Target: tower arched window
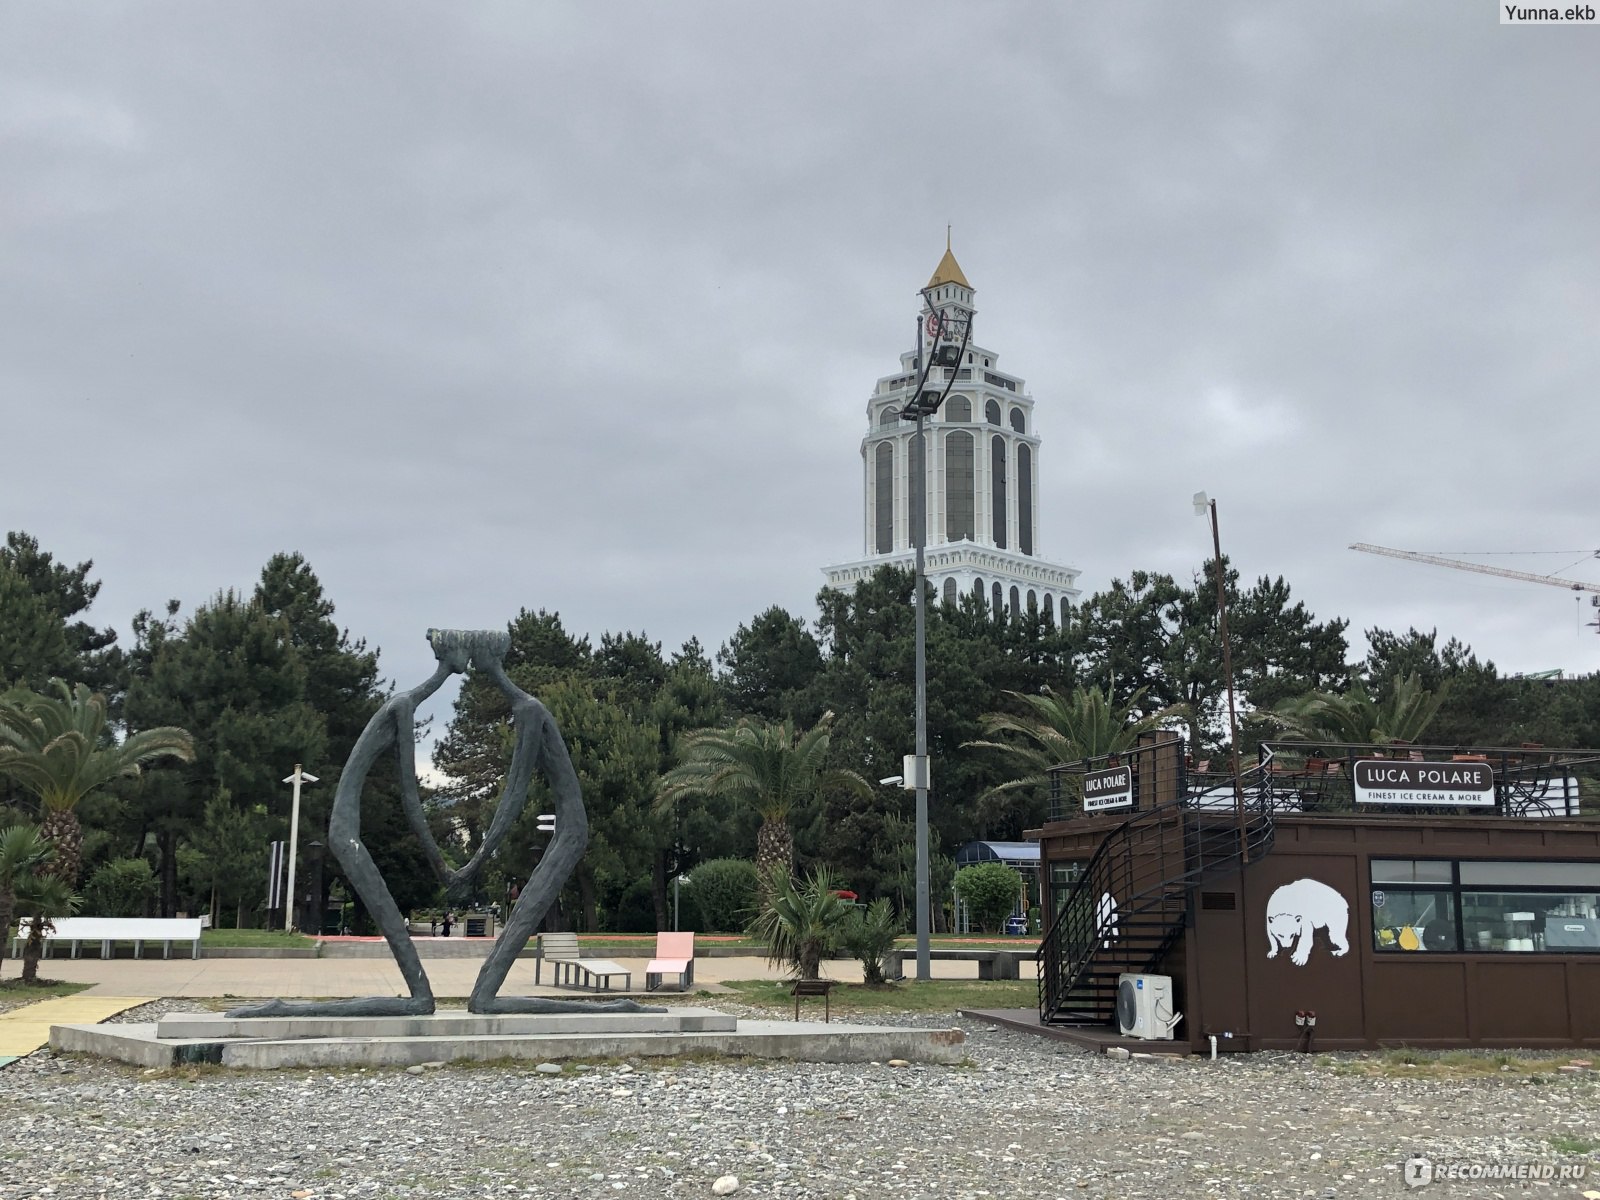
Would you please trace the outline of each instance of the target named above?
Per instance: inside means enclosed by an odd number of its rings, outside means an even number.
[[[1003,614],[1003,595],[1002,586],[999,582],[995,582],[992,586],[992,604],[994,613],[997,617]]]
[[[881,554],[890,553],[893,549],[894,490],[893,467],[894,450],[891,442],[885,441],[878,444],[875,453],[875,478],[876,492],[875,515],[875,552]]]
[[[1009,592],[1010,612],[1013,617],[1018,616],[1020,612],[1020,603],[1019,590],[1017,586],[1013,585]]]
[[[951,422],[970,422],[972,418],[971,400],[967,397],[958,395],[950,398],[944,407],[945,420]]]
[[[1030,445],[1020,442],[1017,446],[1017,489],[1019,528],[1019,549],[1023,554],[1030,555],[1034,554],[1033,533],[1033,476]]]
[[[993,523],[992,527],[993,543],[999,548],[1007,548],[1007,456],[1004,436],[996,435],[991,438],[991,466]]]
[[[973,587],[973,595],[981,601],[985,598],[986,590],[983,579],[980,577],[975,580]]]
[[[965,431],[957,431],[945,435],[946,497],[946,541],[975,540],[975,460],[973,435]]]
[[[998,426],[1002,424],[1001,413],[999,402],[993,399],[988,399],[985,404],[985,416],[988,423]]]
[[[1038,600],[1037,595],[1034,589],[1029,589],[1026,596],[1026,602],[1030,615],[1038,611]]]
[[[1021,409],[1017,407],[1012,407],[1009,412],[1009,422],[1012,429],[1019,433],[1026,433],[1025,422],[1025,417]]]
[[[1060,601],[1060,622],[1061,628],[1065,630],[1069,626],[1070,608],[1070,602],[1068,598],[1063,596]]]
[[[896,410],[891,406],[882,409],[878,415],[878,424],[879,428],[894,426],[899,419]]]
[[[944,603],[952,607],[956,606],[958,599],[957,585],[954,577],[947,577],[942,586],[942,594]]]
[[[1055,621],[1053,597],[1049,592],[1043,594],[1042,613],[1047,625],[1054,627]]]

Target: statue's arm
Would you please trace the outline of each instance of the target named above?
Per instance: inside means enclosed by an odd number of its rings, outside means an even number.
[[[415,706],[409,694],[396,698],[393,715],[395,744],[398,758],[402,804],[407,821],[422,847],[435,876],[443,883],[451,882],[450,870],[429,828],[421,802],[415,760]]]

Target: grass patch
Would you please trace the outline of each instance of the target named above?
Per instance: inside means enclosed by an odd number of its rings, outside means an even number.
[[[1034,1008],[1038,1001],[1037,985],[1032,981],[929,980],[900,982],[873,989],[861,984],[836,984],[831,993],[831,1008],[835,1013],[912,1012],[952,1012],[959,1008]],[[794,999],[789,995],[789,981],[753,980],[725,983],[746,1004],[793,1012]],[[816,998],[802,998],[802,1017],[812,1008],[820,1008]]]
[[[93,985],[89,983],[43,980],[33,984],[25,984],[18,978],[0,980],[0,1005],[10,1006],[9,1002],[25,1003],[48,998],[69,996],[82,991]]]
[[[202,931],[202,947],[233,948],[243,947],[252,948],[309,948],[315,945],[315,940],[299,933],[279,930],[237,929],[207,929]]]
[[[1600,1148],[1600,1140],[1590,1138],[1562,1135],[1556,1135],[1546,1139],[1549,1145],[1558,1152],[1565,1154],[1583,1155],[1591,1153]]]

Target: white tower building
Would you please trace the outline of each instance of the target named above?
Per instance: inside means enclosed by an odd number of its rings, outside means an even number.
[[[925,572],[936,595],[949,602],[976,590],[998,611],[1016,614],[1031,606],[1062,621],[1078,595],[1078,569],[1039,558],[1039,448],[1032,398],[1021,378],[999,371],[997,353],[968,340],[959,363],[931,367],[921,390],[949,391],[939,412],[926,423],[927,463],[915,463],[914,424],[899,414],[916,396],[925,356],[932,353],[938,327],[964,329],[974,316],[974,291],[948,248],[921,296],[916,349],[901,354],[899,373],[880,378],[867,404],[869,429],[861,444],[864,472],[864,558],[823,568],[829,586],[847,589],[885,565],[914,566],[911,478],[920,469],[926,481]]]

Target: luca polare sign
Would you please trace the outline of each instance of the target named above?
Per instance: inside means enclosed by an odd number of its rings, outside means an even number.
[[[1480,762],[1438,762],[1391,760],[1359,760],[1354,763],[1353,778],[1356,802],[1363,804],[1454,807],[1462,806],[1493,807],[1496,801],[1493,772],[1489,764]]]
[[[1133,790],[1131,766],[1120,766],[1086,773],[1082,780],[1083,798],[1083,811],[1090,812],[1130,807],[1133,803]]]

